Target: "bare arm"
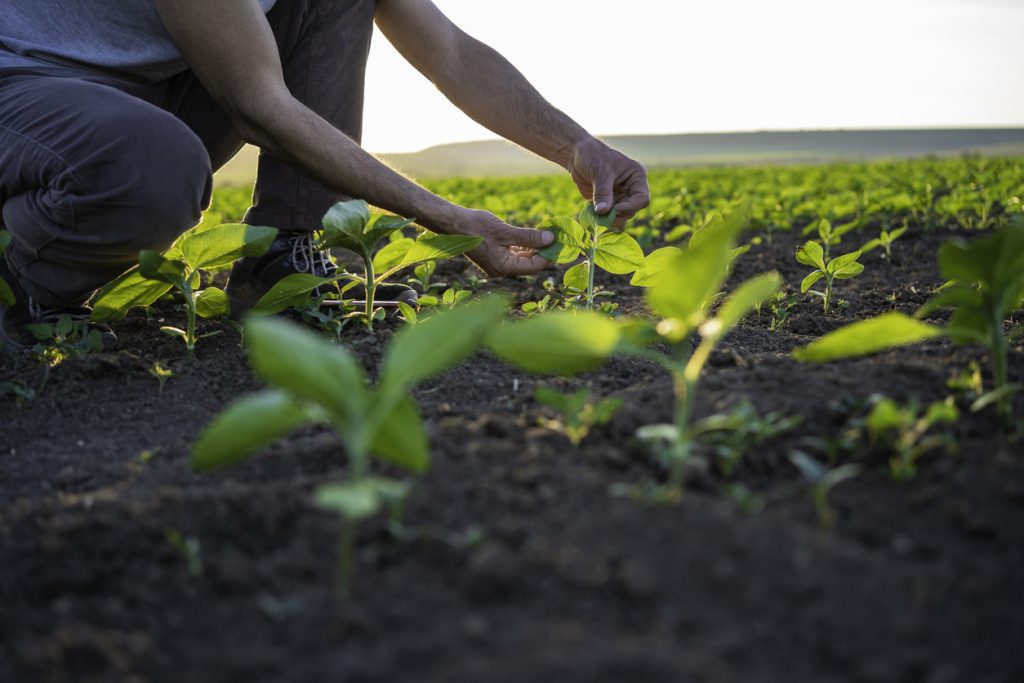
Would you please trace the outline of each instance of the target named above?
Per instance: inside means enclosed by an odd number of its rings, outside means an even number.
[[[241,136],[329,186],[400,215],[414,217],[423,225],[438,232],[482,235],[486,241],[472,256],[488,273],[504,275],[534,272],[548,263],[528,249],[549,243],[552,235],[508,226],[489,214],[457,206],[433,194],[390,169],[291,95],[284,81],[278,51],[269,25],[256,0],[156,0],[156,6],[166,27],[201,82],[232,119]]]
[[[468,35],[451,22],[430,0],[380,0],[375,18],[378,26],[399,52],[457,106],[475,120],[494,132],[567,169],[584,196],[595,201],[596,209],[603,214],[615,202],[619,225],[649,203],[649,192],[644,168],[596,139],[570,118],[547,102],[515,67],[494,50]]]

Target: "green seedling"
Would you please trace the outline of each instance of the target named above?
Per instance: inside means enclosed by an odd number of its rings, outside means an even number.
[[[551,408],[559,415],[556,419],[542,417],[537,420],[542,426],[565,435],[576,447],[590,432],[595,427],[607,424],[623,402],[619,398],[594,399],[589,388],[584,388],[576,392],[562,393],[548,387],[542,386],[535,389],[534,396],[536,401]]]
[[[796,259],[801,263],[815,269],[801,281],[801,293],[809,293],[822,298],[824,315],[828,314],[832,300],[834,281],[838,279],[847,279],[855,277],[863,272],[864,266],[857,261],[863,252],[856,251],[831,259],[825,254],[821,245],[813,241],[809,241],[797,250]],[[825,287],[823,292],[809,289],[823,277],[825,281]]]
[[[892,261],[892,244],[900,237],[906,233],[907,227],[905,226],[889,231],[883,228],[880,232],[879,237],[868,241],[861,248],[861,253],[867,253],[879,247],[883,249],[884,258],[888,261]]]
[[[204,566],[200,541],[194,536],[185,536],[177,529],[169,527],[164,529],[165,540],[186,560],[189,574],[193,578],[202,576],[204,572]]]
[[[240,258],[264,254],[277,235],[275,228],[234,224],[214,226],[202,224],[184,234],[163,254],[146,250],[140,252],[138,266],[103,288],[96,301],[91,319],[98,322],[121,320],[132,307],[149,306],[173,289],[181,296],[186,316],[186,329],[164,325],[161,331],[184,340],[188,357],[193,359],[197,342],[196,317],[213,318],[229,314],[229,303],[226,293],[215,286],[197,292],[203,270],[213,271],[225,268]]]
[[[38,343],[31,348],[31,356],[49,367],[53,367],[70,358],[76,358],[101,351],[103,347],[100,331],[90,328],[86,321],[76,321],[67,315],[62,315],[53,323],[39,323],[26,325],[26,329],[34,336]]]
[[[833,528],[836,522],[836,514],[829,503],[829,496],[832,489],[839,484],[860,475],[863,469],[857,464],[846,464],[830,468],[801,451],[793,451],[789,456],[790,460],[799,470],[808,486],[820,527],[823,532],[827,533]]]
[[[797,296],[784,293],[786,292],[779,291],[767,300],[771,317],[769,324],[769,331],[775,332],[781,330],[788,319],[793,307],[798,301]]]
[[[844,235],[859,224],[855,221],[839,226],[833,226],[831,222],[823,217],[808,225],[803,231],[804,236],[810,234],[816,231],[819,237],[820,243],[823,248],[823,253],[826,260],[830,258],[831,248],[840,244]]]
[[[472,296],[473,292],[469,290],[459,288],[457,286],[453,288],[447,288],[439,298],[431,295],[427,295],[419,297],[418,304],[422,307],[428,307],[451,308],[465,301],[469,300]]]
[[[666,502],[676,500],[682,495],[684,468],[697,441],[692,420],[697,386],[705,364],[717,344],[755,305],[777,292],[782,281],[776,272],[754,277],[740,284],[714,314],[710,309],[718,298],[734,257],[735,240],[745,223],[745,212],[739,212],[709,230],[686,251],[679,251],[652,277],[653,283],[647,290],[647,304],[662,319],[654,325],[645,321],[613,321],[596,314],[558,312],[532,317],[491,333],[487,343],[498,356],[533,372],[566,375],[594,369],[616,351],[640,355],[659,363],[672,376],[675,404],[672,423],[642,427],[638,437],[652,444],[658,456],[669,470],[669,484],[657,488],[652,497]],[[668,346],[668,353],[648,350],[649,345],[660,342]],[[699,332],[700,342],[695,349],[689,340]]]
[[[29,402],[37,398],[39,392],[20,380],[13,380],[0,382],[0,396],[10,395],[14,398],[16,408],[20,409],[25,402]]]
[[[865,420],[866,429],[873,442],[880,445],[892,454],[889,461],[891,475],[895,480],[903,482],[911,480],[917,472],[917,461],[926,453],[941,446],[950,451],[955,444],[949,433],[929,434],[932,429],[938,425],[955,423],[959,416],[952,397],[940,402],[933,402],[923,412],[915,400],[903,405],[887,397],[879,399]]]
[[[1018,220],[988,236],[969,243],[957,239],[944,243],[939,251],[939,271],[949,281],[934,298],[917,312],[916,318],[922,318],[939,308],[953,308],[953,313],[944,328],[898,313],[890,313],[843,327],[794,352],[799,360],[817,362],[864,355],[888,348],[945,335],[957,344],[979,344],[987,347],[994,390],[977,400],[973,408],[978,410],[995,403],[1005,427],[1012,427],[1011,397],[1021,386],[1009,382],[1007,369],[1008,341],[1004,329],[1004,321],[1011,311],[1024,308],[1024,218]]]
[[[508,303],[503,297],[493,296],[428,317],[413,326],[405,326],[394,336],[381,363],[378,382],[371,387],[362,368],[348,351],[297,325],[276,318],[251,318],[246,322],[249,362],[255,372],[270,388],[235,402],[208,425],[194,446],[191,462],[195,469],[205,471],[238,463],[303,424],[316,423],[333,428],[349,464],[347,481],[322,487],[313,494],[316,505],[334,510],[342,517],[338,585],[341,595],[349,594],[354,565],[353,549],[358,522],[396,503],[404,484],[368,474],[372,457],[413,473],[422,473],[430,465],[426,431],[410,390],[417,384],[475,353],[486,331],[498,325]]]
[[[604,216],[596,214],[592,202],[587,202],[576,220],[566,217],[551,218],[541,223],[539,228],[550,230],[555,236],[555,243],[538,252],[548,260],[561,264],[571,263],[583,256],[585,260],[568,269],[563,276],[563,287],[581,292],[587,309],[593,309],[595,300],[594,279],[598,268],[613,274],[627,274],[635,272],[644,262],[644,254],[636,240],[628,234],[610,230],[616,218],[614,209]]]
[[[732,478],[739,463],[750,449],[761,446],[776,437],[797,427],[802,421],[801,416],[787,416],[779,411],[773,411],[761,416],[754,405],[745,398],[726,412],[708,417],[695,422],[692,428],[692,433],[711,449],[722,475],[727,478]]]
[[[361,199],[338,203],[330,208],[322,220],[323,230],[316,245],[318,249],[344,248],[359,255],[363,259],[364,271],[362,276],[348,276],[365,286],[365,305],[361,315],[368,329],[372,330],[375,314],[375,292],[378,285],[403,268],[451,257],[470,251],[481,243],[482,238],[474,236],[425,234],[418,239],[402,238],[391,241],[375,253],[377,246],[397,231],[412,225],[416,219],[387,215],[371,216],[368,204]]]
[[[175,376],[175,372],[158,361],[148,368],[148,373],[158,381],[159,385],[159,393],[162,393],[164,386],[169,379]]]

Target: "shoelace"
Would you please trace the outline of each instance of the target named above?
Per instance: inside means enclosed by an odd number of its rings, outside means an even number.
[[[303,233],[287,239],[292,248],[291,257],[297,271],[322,276],[332,276],[338,268],[331,260],[326,250],[316,249],[313,233]]]

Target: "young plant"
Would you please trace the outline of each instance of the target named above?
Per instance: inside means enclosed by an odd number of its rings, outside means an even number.
[[[872,440],[893,454],[889,461],[890,471],[895,480],[903,482],[911,480],[916,474],[918,460],[927,452],[941,446],[951,449],[955,443],[949,433],[928,434],[937,425],[955,423],[959,416],[952,397],[931,403],[923,413],[916,401],[901,405],[886,396],[875,404],[865,421],[865,426]]]
[[[907,231],[907,227],[904,226],[890,231],[883,228],[880,232],[879,237],[868,241],[861,248],[861,253],[867,253],[879,247],[883,249],[884,254],[883,258],[888,261],[892,261],[892,244]]]
[[[32,347],[30,354],[33,358],[49,367],[53,367],[70,358],[76,358],[101,351],[103,347],[101,332],[91,328],[85,320],[74,320],[68,315],[62,315],[53,323],[37,323],[26,325],[26,329],[34,336],[38,343]]]
[[[846,464],[830,468],[801,451],[793,451],[789,456],[790,460],[803,476],[809,488],[810,494],[819,522],[821,530],[826,533],[834,527],[836,520],[836,515],[829,503],[828,497],[832,489],[839,484],[860,475],[863,469],[857,464]]]
[[[748,400],[743,399],[726,412],[710,416],[695,423],[693,429],[694,434],[711,449],[722,475],[727,478],[732,478],[739,463],[750,449],[761,446],[776,437],[797,427],[803,421],[800,416],[787,416],[778,411],[773,411],[761,416],[754,405]]]
[[[374,298],[377,286],[393,274],[406,267],[455,256],[473,250],[483,239],[475,236],[425,234],[418,239],[402,238],[390,242],[375,254],[378,245],[397,231],[412,225],[415,219],[386,215],[371,216],[368,204],[363,199],[337,203],[328,210],[322,221],[323,229],[316,246],[320,250],[343,248],[355,253],[363,259],[364,271],[362,276],[349,276],[365,286],[365,306],[361,316],[371,331],[375,312]]]
[[[160,330],[184,340],[188,358],[193,358],[197,340],[196,317],[210,318],[228,315],[228,297],[222,289],[211,287],[197,293],[201,270],[221,270],[240,258],[264,254],[277,235],[275,228],[237,224],[210,226],[202,225],[185,233],[163,254],[143,249],[139,255],[139,266],[118,278],[103,288],[96,301],[91,319],[97,323],[122,319],[133,306],[150,306],[172,289],[180,294],[186,314],[186,329],[164,326]]]
[[[865,355],[884,349],[945,335],[957,344],[982,344],[988,351],[994,389],[974,403],[977,410],[994,403],[1006,427],[1012,427],[1011,397],[1021,386],[1009,382],[1007,366],[1008,344],[1003,322],[1010,312],[1024,307],[1024,219],[1020,219],[990,235],[969,243],[957,239],[944,243],[939,251],[939,271],[950,282],[929,302],[917,312],[916,317],[923,318],[938,308],[953,308],[953,313],[944,328],[897,313],[890,313],[843,327],[794,352],[798,360],[816,362]]]
[[[575,447],[596,427],[607,424],[623,402],[619,398],[594,399],[589,388],[584,388],[576,392],[568,393],[561,393],[549,387],[541,386],[534,391],[535,400],[557,412],[558,418],[541,417],[538,421],[542,426],[565,435]]]
[[[833,284],[836,279],[847,279],[855,277],[864,271],[864,266],[857,261],[863,252],[856,251],[831,259],[825,254],[821,245],[814,241],[809,241],[797,250],[796,259],[801,263],[815,269],[801,281],[801,293],[809,293],[822,298],[824,314],[828,314],[832,300]],[[825,281],[825,287],[823,292],[809,289],[823,277]]]
[[[806,235],[816,231],[819,237],[825,259],[830,258],[831,248],[840,244],[844,235],[859,224],[855,221],[838,226],[833,226],[831,222],[823,217],[808,225],[802,232]]]
[[[715,312],[711,311],[729,272],[734,253],[734,242],[745,222],[743,213],[738,212],[686,250],[675,253],[653,278],[653,284],[647,289],[647,302],[652,311],[662,319],[655,325],[640,321],[612,321],[595,314],[565,312],[532,317],[494,332],[488,338],[488,345],[499,356],[533,372],[568,375],[595,368],[616,350],[648,357],[663,366],[672,376],[675,401],[672,423],[641,427],[637,436],[655,444],[657,454],[669,470],[669,483],[651,491],[654,501],[676,501],[682,494],[684,468],[697,441],[692,420],[697,385],[704,367],[717,343],[757,304],[778,291],[782,281],[776,272],[758,276],[741,283]],[[669,347],[669,353],[654,352],[645,347],[660,341]],[[695,350],[689,339],[699,332],[700,341]]]
[[[194,469],[205,471],[237,463],[301,425],[314,422],[332,427],[349,462],[347,481],[320,486],[314,494],[315,504],[336,511],[342,519],[338,571],[338,591],[347,596],[354,568],[354,545],[358,522],[400,502],[406,485],[368,473],[372,457],[414,473],[421,473],[430,465],[426,431],[410,391],[415,385],[473,354],[487,330],[498,325],[508,302],[502,297],[493,296],[431,316],[398,332],[384,354],[376,386],[369,386],[365,373],[350,352],[294,324],[275,318],[252,318],[246,323],[249,361],[254,371],[270,388],[235,402],[208,425],[194,446],[191,462]]]
[[[613,274],[627,274],[635,271],[644,264],[644,254],[636,240],[626,233],[610,231],[615,219],[614,209],[602,217],[596,213],[592,202],[587,202],[576,220],[565,217],[551,218],[541,223],[539,228],[549,230],[555,234],[555,243],[538,252],[544,257],[559,264],[572,263],[582,255],[585,260],[568,269],[563,276],[563,287],[581,291],[587,310],[593,310],[595,297],[594,280],[597,267]]]

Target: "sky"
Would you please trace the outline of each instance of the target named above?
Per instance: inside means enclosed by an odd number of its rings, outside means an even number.
[[[462,29],[499,51],[527,77],[548,100],[596,135],[760,130],[915,127],[1024,126],[1024,0],[513,0],[434,0]],[[363,145],[372,152],[406,152],[451,142],[497,138],[490,131],[470,120],[399,56],[379,31],[374,37],[368,68]]]

